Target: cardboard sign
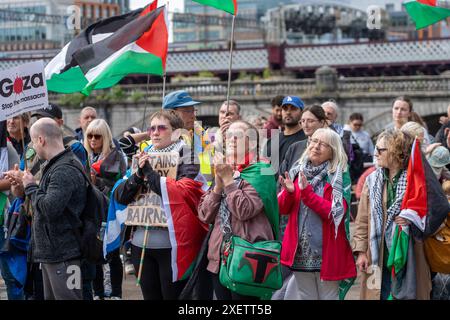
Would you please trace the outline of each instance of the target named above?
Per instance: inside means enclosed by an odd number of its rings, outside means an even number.
[[[0,121],[8,119],[26,112],[48,107],[48,94],[44,70],[44,61],[37,61],[29,63],[7,70],[0,72]]]
[[[139,226],[150,226],[167,227],[167,218],[162,207],[162,198],[152,191],[144,190],[136,196],[135,201],[128,205],[127,210],[127,218],[125,222],[126,225]],[[176,179],[179,158],[179,154],[175,152],[168,152],[166,153],[149,153],[150,157],[149,162],[153,169],[155,171],[161,176]],[[132,172],[136,172],[138,167],[138,162],[133,158]]]

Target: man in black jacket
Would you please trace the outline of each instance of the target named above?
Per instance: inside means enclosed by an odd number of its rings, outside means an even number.
[[[41,118],[30,128],[31,138],[37,155],[46,162],[39,185],[37,185],[32,173],[26,172],[23,177],[23,185],[25,189],[25,194],[30,197],[33,212],[31,245],[32,255],[32,262],[41,263],[44,283],[44,296],[46,300],[82,300],[80,261],[81,253],[72,225],[81,225],[80,217],[86,201],[87,186],[81,170],[81,164],[70,149],[64,149],[62,131],[54,120],[47,118]]]

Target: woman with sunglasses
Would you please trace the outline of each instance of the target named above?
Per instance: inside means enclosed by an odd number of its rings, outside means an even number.
[[[162,110],[152,115],[148,132],[152,142],[147,151],[141,153],[136,156],[138,163],[138,170],[117,186],[114,192],[114,197],[117,202],[123,205],[129,205],[143,189],[151,190],[158,195],[167,218],[167,227],[150,227],[147,240],[144,245],[145,235],[145,227],[138,226],[132,237],[131,244],[131,257],[136,273],[139,269],[142,250],[145,250],[140,285],[144,300],[177,300],[185,285],[190,272],[183,267],[189,266],[194,262],[207,231],[207,226],[200,223],[197,217],[197,210],[198,202],[203,194],[201,182],[193,180],[199,177],[200,166],[191,160],[191,154],[188,147],[181,139],[181,134],[183,127],[183,120],[172,110]],[[150,153],[178,152],[180,156],[176,179],[162,177],[149,165]]]
[[[226,157],[216,151],[214,160],[215,174],[214,186],[204,195],[200,202],[198,216],[202,222],[214,225],[208,244],[208,263],[207,268],[212,278],[215,295],[218,300],[236,300],[255,299],[255,297],[244,296],[231,291],[222,285],[219,279],[219,274],[222,242],[225,235],[231,233],[250,242],[278,239],[278,207],[276,201],[276,182],[269,164],[260,162],[258,158],[258,133],[256,128],[248,122],[239,120],[232,123],[227,131],[226,142]]]
[[[278,202],[280,209],[280,214],[289,216],[289,220],[284,234],[281,257],[282,263],[293,271],[295,281],[288,286],[285,299],[314,300],[332,300],[343,299],[352,282],[348,280],[356,277],[356,268],[349,241],[349,227],[350,179],[346,155],[339,135],[334,130],[321,128],[315,131],[305,152],[289,172],[279,178],[282,190],[278,197]]]
[[[93,184],[109,198],[112,189],[116,181],[120,179],[125,173],[127,166],[124,155],[121,150],[115,147],[109,126],[104,119],[95,119],[87,127],[84,138],[84,145],[88,153],[88,157],[91,170],[91,179]],[[120,248],[109,254],[107,258],[110,271],[111,287],[110,299],[121,299],[122,293],[123,265],[120,256]],[[104,278],[103,265],[97,265],[93,284],[94,294],[94,300],[103,300],[105,297]],[[106,217],[103,217],[103,222],[106,222]]]
[[[406,171],[413,142],[413,137],[399,130],[389,130],[381,133],[377,140],[375,148],[375,158],[377,169],[368,176],[364,185],[359,204],[352,246],[353,251],[357,258],[356,264],[361,273],[361,291],[360,296],[361,300],[386,300],[390,298],[392,286],[391,269],[387,267],[388,258],[393,239],[393,232],[395,225],[408,226],[411,222],[399,215],[406,188]],[[408,284],[409,288],[406,293],[415,299],[429,299],[431,287],[430,271],[426,262],[421,241],[415,241],[409,256],[414,258],[408,260],[407,272],[413,270],[413,277],[405,277],[404,284]],[[403,299],[399,296],[394,296],[393,299]]]

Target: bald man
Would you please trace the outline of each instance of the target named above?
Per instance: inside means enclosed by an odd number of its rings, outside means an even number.
[[[87,185],[82,172],[83,168],[70,148],[65,149],[63,141],[63,132],[55,120],[48,118],[42,118],[34,123],[30,130],[31,139],[35,150],[40,159],[45,160],[46,164],[43,170],[41,179],[38,185],[34,176],[28,171],[23,174],[22,181],[26,196],[30,199],[33,214],[31,238],[31,258],[33,263],[41,263],[44,291],[44,299],[49,300],[82,300],[81,253],[72,225],[81,225],[80,217],[86,202]]]
[[[88,106],[84,108],[83,108],[80,113],[79,123],[80,127],[76,129],[75,130],[76,134],[76,138],[80,141],[83,142],[84,138],[84,133],[86,129],[91,122],[97,118],[97,113],[95,108]]]

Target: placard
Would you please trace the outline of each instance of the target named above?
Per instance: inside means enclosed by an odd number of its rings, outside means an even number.
[[[48,94],[44,70],[44,61],[34,61],[36,62],[27,63],[11,69],[5,70],[0,72],[0,121],[17,116],[23,113],[48,107]]]
[[[137,195],[134,202],[128,205],[127,210],[127,218],[125,222],[126,225],[139,226],[148,226],[167,227],[167,218],[161,204],[161,197],[152,191],[148,192],[142,192]],[[163,152],[161,153],[149,153],[150,157],[149,162],[153,169],[155,171],[161,176],[176,179],[179,158],[179,154],[175,152]],[[134,157],[132,167],[132,173],[136,172],[138,168],[138,163]]]

